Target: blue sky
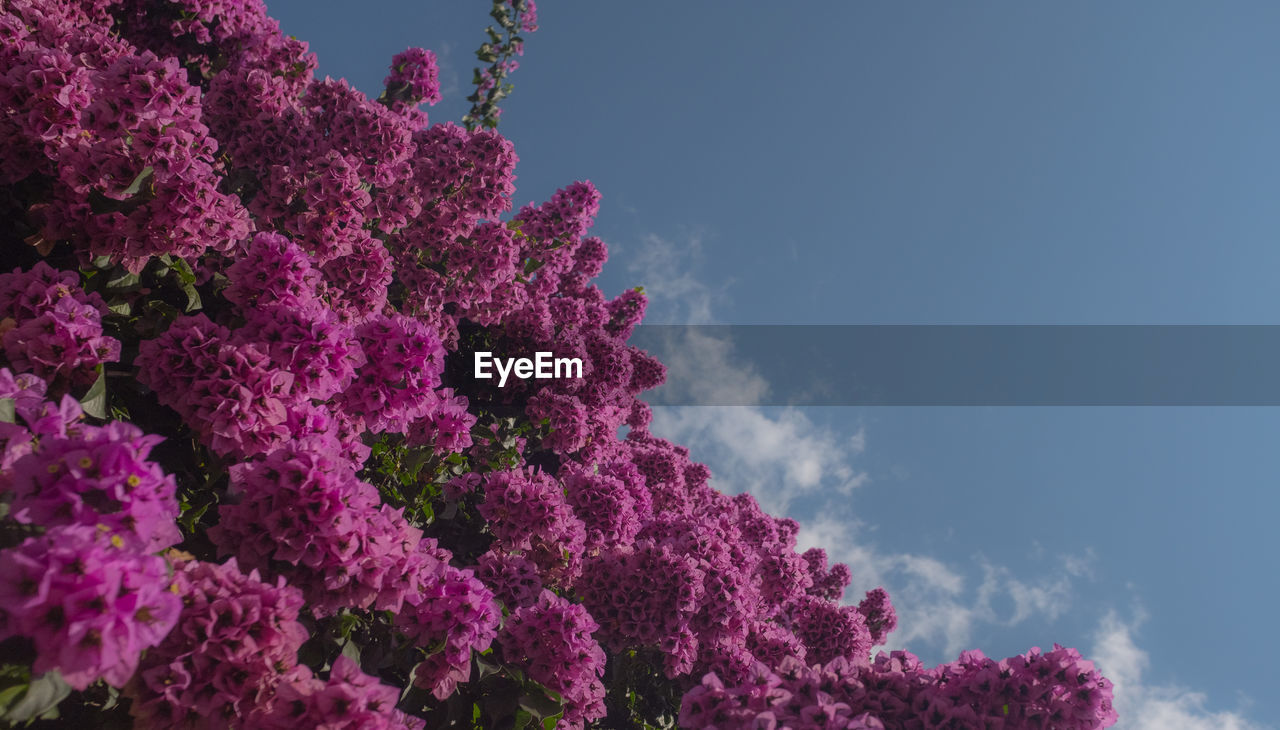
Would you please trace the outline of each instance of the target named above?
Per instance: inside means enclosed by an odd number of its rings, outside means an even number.
[[[1002,3],[617,3],[544,1],[500,126],[519,153],[517,205],[542,199],[576,179],[591,179],[605,195],[595,230],[613,252],[600,284],[611,294],[641,283],[654,295],[650,322],[764,324],[1268,324],[1277,322],[1276,272],[1280,270],[1280,88],[1273,79],[1280,64],[1280,4],[1258,2]],[[1079,647],[1118,681],[1123,728],[1264,728],[1280,711],[1272,686],[1280,580],[1276,576],[1280,413],[1271,408],[687,408],[662,410],[655,424],[711,465],[723,490],[748,490],[807,524],[805,539],[852,563],[859,588],[883,582],[897,600],[904,624],[890,646],[906,646],[933,663],[973,645],[1000,657],[1056,642]],[[269,11],[320,55],[320,70],[376,95],[392,54],[415,44],[440,54],[446,99],[430,111],[436,122],[461,118],[489,4],[483,1],[352,4],[268,1]]]

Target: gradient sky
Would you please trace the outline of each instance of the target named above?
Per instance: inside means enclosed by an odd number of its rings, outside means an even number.
[[[517,205],[542,199],[576,179],[591,179],[605,196],[594,232],[608,241],[613,258],[599,281],[608,294],[642,283],[653,295],[650,322],[766,324],[1271,324],[1277,321],[1276,273],[1280,270],[1280,87],[1280,5],[1265,2],[893,3],[671,2],[627,3],[544,0],[500,125],[519,153]],[[939,663],[974,645],[999,657],[1060,641],[1096,658],[1118,683],[1123,728],[1265,728],[1280,711],[1272,662],[1280,641],[1275,614],[1280,414],[1275,408],[684,408],[659,412],[654,429],[691,446],[727,492],[745,489],[806,523],[805,539],[852,563],[859,589],[885,583],[904,618],[892,644]],[[325,73],[377,95],[391,55],[411,45],[439,53],[446,99],[429,111],[436,122],[460,119],[490,3],[477,1],[354,4],[267,0],[286,32],[310,42]]]

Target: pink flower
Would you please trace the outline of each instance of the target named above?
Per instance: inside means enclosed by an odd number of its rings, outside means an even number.
[[[83,689],[99,678],[119,688],[134,674],[141,652],[158,644],[177,622],[182,600],[168,589],[168,567],[164,559],[130,550],[123,541],[96,527],[77,525],[52,528],[39,537],[29,538],[17,547],[0,551],[0,638],[23,636],[33,640],[37,655],[32,670],[36,675],[56,668],[73,688]]]

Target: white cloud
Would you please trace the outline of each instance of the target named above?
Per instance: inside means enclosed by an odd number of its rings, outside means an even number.
[[[446,41],[440,41],[434,47],[437,58],[438,78],[442,97],[448,99],[459,97],[461,88],[459,72],[454,59],[454,45]]]
[[[1099,669],[1114,685],[1114,703],[1120,718],[1113,730],[1263,730],[1270,727],[1254,723],[1238,711],[1213,711],[1207,708],[1208,698],[1203,692],[1170,685],[1153,685],[1145,683],[1144,676],[1150,664],[1148,653],[1138,647],[1133,636],[1142,620],[1141,616],[1131,622],[1124,622],[1113,611],[1103,619],[1098,628],[1090,657]]]
[[[985,606],[990,606],[990,599],[998,595],[1007,595],[1014,605],[1013,614],[1006,619],[999,619],[992,611],[993,621],[1011,626],[1018,624],[1034,616],[1040,615],[1051,621],[1055,620],[1064,613],[1070,605],[1072,597],[1072,570],[1078,559],[1070,555],[1063,559],[1061,567],[1029,583],[1015,577],[1007,567],[994,565],[981,558],[985,578],[984,585],[988,587]]]
[[[668,340],[663,347],[663,362],[667,369],[667,384],[663,387],[662,396],[666,402],[717,405],[758,405],[768,396],[769,384],[749,365],[734,358],[734,345],[730,339],[714,335],[713,330],[681,327],[660,330]]]
[[[933,557],[917,554],[880,551],[863,533],[866,526],[825,509],[823,515],[802,521],[798,548],[820,547],[827,551],[830,561],[848,564],[854,577],[845,600],[856,602],[870,589],[883,586],[890,594],[899,617],[899,628],[889,637],[886,649],[907,649],[921,655],[935,653],[924,650],[940,646],[942,655],[953,658],[969,646],[976,623],[990,619],[989,599],[983,595],[989,588],[984,581],[976,596],[967,595],[965,578],[952,567]]]
[[[923,554],[883,550],[877,546],[867,526],[850,516],[852,509],[841,509],[839,503],[827,502],[803,515],[793,514],[801,523],[799,548],[821,547],[827,551],[830,561],[849,564],[854,579],[845,600],[856,601],[869,589],[882,586],[890,593],[899,616],[899,628],[889,638],[887,649],[907,649],[925,658],[941,661],[953,659],[963,650],[971,647],[978,627],[1013,627],[1032,620],[1053,621],[1065,614],[1072,604],[1075,576],[1072,571],[1091,558],[1067,555],[1030,580],[1014,575],[1010,568],[992,563],[979,554],[967,562],[982,572],[982,580],[974,585],[964,577],[965,563],[948,562]],[[1011,606],[1011,610],[997,610],[996,606]]]
[[[1097,557],[1092,548],[1086,548],[1085,554],[1081,556],[1064,556],[1064,569],[1071,575],[1078,578],[1083,577],[1091,579],[1095,577],[1093,566],[1096,561]]]
[[[640,284],[644,286],[649,299],[645,322],[649,324],[708,324],[713,322],[713,305],[726,301],[726,292],[731,282],[726,282],[718,289],[713,289],[695,276],[693,272],[702,255],[702,233],[695,231],[688,234],[679,242],[653,234],[642,235],[638,249],[619,249],[625,256],[628,273],[638,277]]]
[[[828,494],[830,489],[845,496],[868,481],[868,475],[852,466],[850,457],[858,453],[848,439],[816,425],[800,410],[789,408],[768,412],[759,408],[740,406],[695,406],[691,407],[655,407],[651,430],[656,434],[688,446],[698,459],[711,465],[716,487],[727,492],[751,492],[766,510],[776,514],[788,514],[796,500],[806,496]]]
[[[768,383],[750,366],[734,359],[732,342],[703,330],[683,330],[681,346],[666,348],[675,355],[666,357],[670,383],[689,384],[689,393],[668,393],[673,401],[693,403],[737,403],[731,406],[654,407],[653,433],[686,445],[713,468],[717,487],[729,492],[751,492],[764,508],[776,514],[787,514],[794,500],[828,488],[845,495],[868,480],[867,475],[851,466],[850,458],[866,447],[862,430],[848,438],[817,426],[799,410],[789,408],[770,413],[756,407],[768,394]],[[701,233],[690,233],[681,245],[655,234],[642,235],[639,249],[625,250],[628,271],[641,275],[649,298],[646,324],[662,321],[686,324],[713,324],[712,304],[724,300],[724,289],[713,290],[691,273],[701,251]],[[699,372],[698,377],[683,377],[682,372]]]

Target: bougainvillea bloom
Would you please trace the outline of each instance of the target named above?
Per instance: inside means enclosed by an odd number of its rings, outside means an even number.
[[[665,380],[664,365],[628,342],[649,301],[639,288],[608,298],[595,282],[608,258],[608,244],[590,234],[602,193],[582,180],[513,212],[516,146],[491,127],[538,11],[532,0],[495,0],[466,125],[432,124],[420,106],[440,99],[439,67],[432,52],[413,47],[393,57],[383,93],[373,100],[342,79],[320,78],[306,43],[285,35],[258,0],[11,0],[0,5],[0,201],[6,268],[0,282],[0,639],[30,658],[11,677],[57,671],[76,690],[74,716],[152,728],[415,728],[469,723],[476,727],[665,726],[678,708],[682,728],[1102,728],[1115,722],[1110,683],[1074,651],[1060,647],[995,661],[975,651],[934,669],[903,652],[870,654],[898,624],[888,593],[876,588],[855,604],[842,602],[853,575],[819,549],[797,549],[798,522],[766,513],[752,496],[720,493],[688,449],[649,432],[652,413],[640,396]],[[489,380],[469,378],[468,361],[481,349],[512,359],[547,352],[582,363],[576,378]],[[126,701],[104,708],[101,682],[120,688]]]

